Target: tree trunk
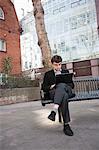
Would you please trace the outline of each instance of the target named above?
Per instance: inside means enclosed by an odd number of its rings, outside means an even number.
[[[44,10],[42,6],[41,0],[32,0],[33,5],[34,9],[34,14],[35,20],[36,30],[38,38],[38,44],[41,50],[42,54],[42,59],[43,59],[42,61],[45,68],[47,67],[51,67],[51,60],[50,62],[51,58],[51,50],[48,39],[47,34],[45,27],[44,18]]]

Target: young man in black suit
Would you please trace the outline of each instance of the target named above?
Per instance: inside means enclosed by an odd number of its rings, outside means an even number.
[[[61,108],[62,115],[64,124],[63,129],[63,133],[64,131],[65,135],[73,136],[73,132],[70,127],[69,122],[70,122],[70,118],[68,104],[68,100],[71,96],[72,98],[72,88],[74,88],[74,85],[72,81],[69,85],[68,85],[64,83],[62,83],[56,84],[56,79],[55,77],[57,74],[68,73],[70,72],[67,70],[63,70],[62,67],[62,58],[60,56],[56,55],[52,57],[51,61],[53,69],[45,73],[43,82],[42,86],[42,90],[48,94],[49,94],[50,98],[53,99],[54,104],[54,108],[53,109],[48,117],[48,119],[53,120],[51,121],[55,121],[55,119],[56,113],[59,107]]]

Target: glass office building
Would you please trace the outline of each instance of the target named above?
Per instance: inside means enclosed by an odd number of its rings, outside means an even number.
[[[84,60],[99,57],[99,40],[97,26],[98,28],[97,21],[97,17],[95,0],[45,0],[44,2],[43,0],[43,5],[45,13],[45,23],[48,36],[48,37],[52,51],[52,55],[57,54],[61,55],[63,59],[64,62],[71,62],[73,61]]]
[[[43,7],[44,9],[45,25],[48,37],[52,52],[52,56],[53,55],[57,54],[62,56],[63,60],[63,64],[65,64],[65,67],[69,69],[70,71],[75,72],[76,72],[77,76],[88,75],[99,75],[99,37],[98,32],[99,14],[98,9],[99,11],[99,1],[97,0],[42,0]],[[40,49],[37,44],[38,43],[37,36],[35,28],[35,20],[33,16],[33,12],[28,12],[26,16],[20,22],[22,26],[23,32],[21,36],[21,45],[22,65],[22,69],[23,71],[28,70],[34,68],[39,68],[43,67],[42,64],[42,57]],[[86,69],[84,70],[79,71],[78,67],[76,66],[81,66]]]
[[[22,28],[23,31],[21,37],[21,53],[22,67],[22,71],[30,70],[34,70],[33,69],[42,67],[42,58],[41,51],[38,45],[37,46],[38,41],[35,27],[35,21],[33,16],[33,12],[29,12],[20,22],[20,24]]]

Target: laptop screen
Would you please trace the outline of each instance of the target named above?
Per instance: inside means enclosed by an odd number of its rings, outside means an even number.
[[[56,84],[61,83],[66,83],[67,84],[72,82],[73,73],[64,73],[56,75]]]

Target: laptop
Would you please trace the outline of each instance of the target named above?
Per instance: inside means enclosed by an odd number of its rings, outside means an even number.
[[[67,84],[72,82],[73,80],[72,81],[73,73],[64,73],[56,75],[56,84],[62,83],[66,83]]]

